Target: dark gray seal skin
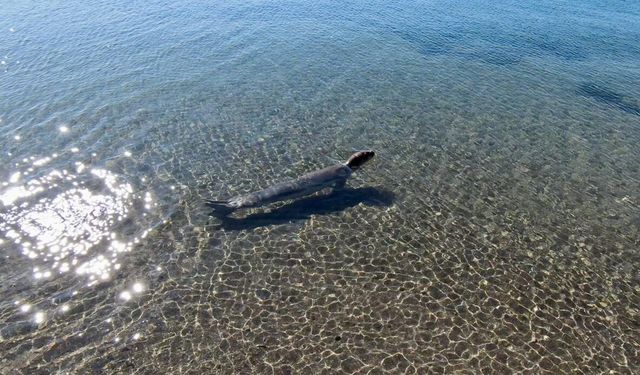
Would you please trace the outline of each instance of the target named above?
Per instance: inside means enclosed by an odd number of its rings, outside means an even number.
[[[312,194],[328,187],[337,188],[342,188],[352,173],[376,155],[373,151],[369,150],[355,152],[346,162],[331,166],[312,172],[306,174],[296,179],[275,184],[265,189],[248,194],[239,196],[226,200],[206,200],[207,206],[214,208],[215,212],[219,214],[228,214],[236,210],[246,208],[257,207],[280,201],[293,199]]]

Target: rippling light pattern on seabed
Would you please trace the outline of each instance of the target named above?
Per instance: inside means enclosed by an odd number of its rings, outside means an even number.
[[[37,279],[46,279],[58,274],[73,271],[88,278],[90,285],[109,279],[111,271],[119,268],[118,254],[129,251],[137,239],[127,241],[114,231],[114,227],[126,218],[133,199],[133,190],[131,185],[110,171],[103,169],[89,169],[83,164],[76,161],[74,173],[67,170],[54,170],[39,178],[24,179],[34,168],[46,164],[58,155],[30,160],[31,168],[11,173],[0,192],[2,207],[0,211],[0,231],[5,238],[15,243],[26,257],[34,260],[33,276]],[[92,248],[99,244],[108,250],[98,254],[92,253]],[[149,194],[145,200],[148,208],[151,200]]]

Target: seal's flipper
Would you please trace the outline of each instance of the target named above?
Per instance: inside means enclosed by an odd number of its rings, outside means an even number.
[[[205,200],[205,202],[206,206],[210,207],[214,210],[213,213],[217,216],[225,216],[229,214],[234,211],[234,207],[230,206],[228,201],[224,200]]]

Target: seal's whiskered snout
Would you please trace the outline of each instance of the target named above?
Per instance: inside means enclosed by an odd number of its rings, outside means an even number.
[[[375,156],[375,152],[371,150],[362,150],[364,151],[359,151],[355,153],[349,158],[345,164],[353,170],[357,169]]]

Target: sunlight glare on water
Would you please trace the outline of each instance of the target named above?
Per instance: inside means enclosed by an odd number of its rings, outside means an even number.
[[[113,230],[126,219],[135,198],[132,185],[117,175],[104,168],[88,168],[81,162],[75,162],[75,170],[55,169],[39,177],[30,178],[25,171],[33,171],[33,167],[40,167],[55,159],[57,155],[28,160],[29,164],[10,174],[0,191],[2,206],[0,213],[0,231],[4,237],[18,246],[22,255],[34,261],[33,278],[38,279],[48,279],[56,275],[72,271],[87,278],[89,286],[108,279],[112,272],[119,268],[119,255],[130,251],[139,238],[128,238]],[[144,206],[146,210],[152,210],[153,200],[151,192],[144,192]],[[94,251],[98,245],[104,251]]]

